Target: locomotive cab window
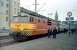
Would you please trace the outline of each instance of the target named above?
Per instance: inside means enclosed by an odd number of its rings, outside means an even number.
[[[13,17],[11,21],[12,22],[28,22],[28,17],[26,16],[22,17],[21,15],[21,17],[17,16],[18,17]]]

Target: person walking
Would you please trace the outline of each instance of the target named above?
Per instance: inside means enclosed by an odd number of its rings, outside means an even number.
[[[56,35],[58,31],[55,27],[53,30],[53,38],[56,38]]]
[[[48,38],[50,38],[51,37],[52,29],[50,25],[48,28]]]

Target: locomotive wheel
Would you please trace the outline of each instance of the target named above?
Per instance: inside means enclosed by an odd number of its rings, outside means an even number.
[[[20,42],[18,41],[23,41],[27,39],[27,37],[21,34],[23,33],[20,32],[16,32],[15,34],[14,32],[12,36],[14,40]]]
[[[19,42],[27,40],[27,38],[23,36],[19,37],[14,37],[14,40],[18,42]]]

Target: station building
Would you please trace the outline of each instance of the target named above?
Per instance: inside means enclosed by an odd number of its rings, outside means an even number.
[[[0,0],[0,29],[4,28],[8,29],[9,27],[8,28],[10,21],[10,20],[12,17],[13,16],[18,16],[20,12],[20,0]]]

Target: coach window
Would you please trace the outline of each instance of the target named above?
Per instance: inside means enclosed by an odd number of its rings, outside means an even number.
[[[29,20],[31,23],[31,16]]]
[[[38,24],[40,21],[40,19],[38,19]]]
[[[43,22],[44,23],[46,23],[44,19]]]
[[[34,18],[32,17],[30,17],[30,22],[33,22],[34,20]]]

